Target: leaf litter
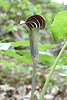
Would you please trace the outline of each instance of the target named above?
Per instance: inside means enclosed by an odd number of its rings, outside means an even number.
[[[0,63],[0,100],[30,100],[31,94],[31,89],[32,73],[32,64],[26,64],[19,62],[16,67],[10,67],[10,65],[8,66],[11,70],[9,71],[8,69],[7,71],[3,69],[7,67],[1,62]],[[44,100],[67,100],[67,90],[66,86],[67,86],[65,77],[59,76],[57,76],[63,72],[63,70],[59,71],[55,71],[51,79],[48,87],[46,93],[46,95],[44,95]],[[50,71],[45,68],[43,68],[37,67],[36,80],[36,87],[34,95],[35,95],[35,99],[33,100],[39,100],[40,95],[45,81],[48,75],[49,72]],[[24,67],[23,68],[25,67],[23,66],[28,66],[30,71],[29,73],[26,73],[26,71],[22,72],[24,71],[18,70],[17,66],[19,65]],[[5,56],[0,56],[0,58],[5,60],[6,58],[6,62],[9,58],[10,60],[10,57],[3,55]],[[13,58],[11,58],[12,62],[13,62],[16,60]]]

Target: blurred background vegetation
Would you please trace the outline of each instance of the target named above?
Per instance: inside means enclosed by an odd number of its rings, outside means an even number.
[[[11,56],[20,60],[21,61],[23,61],[25,63],[30,63],[31,61],[31,57],[29,49],[29,45],[28,41],[23,43],[23,42],[17,42],[17,41],[20,41],[29,40],[28,34],[26,28],[20,25],[20,21],[23,20],[21,21],[26,21],[28,17],[30,17],[32,15],[36,14],[40,15],[44,18],[46,22],[46,26],[44,30],[40,30],[40,38],[39,40],[41,44],[46,45],[44,46],[39,45],[39,51],[40,49],[39,57],[40,55],[39,62],[41,64],[37,66],[44,67],[43,64],[49,66],[51,66],[55,60],[55,58],[59,52],[62,47],[63,43],[63,41],[60,45],[60,43],[56,45],[57,47],[53,49],[48,49],[51,48],[54,46],[55,46],[52,34],[51,33],[51,24],[55,16],[58,12],[63,11],[67,9],[67,5],[61,4],[57,4],[59,3],[54,2],[51,0],[35,0],[37,1],[31,0],[26,0],[28,1],[24,0],[0,0],[0,42],[4,43],[11,42],[16,42],[18,43],[17,44],[13,44],[11,48],[9,49],[11,50],[5,51],[0,51],[1,56],[2,55],[6,55]],[[66,53],[63,57],[62,55],[60,62],[59,60],[59,64],[63,65],[67,63],[66,55],[67,57]],[[3,61],[1,58],[0,62],[1,62],[9,66],[9,62],[12,60]],[[46,53],[43,51],[48,50]],[[20,46],[22,43],[22,47]],[[16,66],[16,62],[15,65],[13,66]],[[50,45],[53,44],[52,46]],[[22,59],[21,57],[22,54]]]
[[[40,30],[40,40],[39,38],[40,43],[46,45],[46,46],[42,47],[40,44],[39,49],[41,51],[40,53],[40,62],[44,63],[42,64],[47,64],[48,66],[52,65],[55,59],[55,55],[56,57],[62,47],[63,43],[59,44],[57,44],[57,48],[55,50],[53,49],[48,50],[48,52],[44,54],[44,52],[41,52],[46,50],[50,48],[51,48],[51,46],[47,46],[48,43],[49,44],[54,44],[53,35],[52,37],[51,30],[51,24],[55,16],[58,12],[63,11],[67,9],[67,5],[61,4],[57,4],[59,3],[54,2],[51,0],[35,0],[37,1],[31,0],[27,0],[27,3],[26,0],[0,0],[0,42],[4,43],[9,42],[14,42],[26,40],[29,40],[28,34],[26,29],[24,28],[26,27],[21,26],[20,23],[21,19],[22,21],[26,21],[28,17],[30,17],[32,15],[36,14],[40,15],[44,18],[46,22],[46,26],[44,30]],[[26,45],[26,47],[23,46],[25,46],[22,42],[18,42],[19,45],[22,44],[23,47],[19,47],[15,46],[17,45],[12,45],[11,49],[9,50],[12,50],[8,53],[8,51],[5,52],[7,53],[3,53],[1,50],[0,54],[2,55],[6,54],[10,56],[10,54],[9,53],[11,53],[12,54],[14,50],[17,54],[18,52],[20,55],[24,55],[24,57],[28,58],[24,60],[31,60],[30,52],[28,51],[29,47],[28,48],[27,45],[29,46],[29,44],[30,43],[26,42],[25,41]],[[14,56],[13,54],[13,57],[21,59],[23,59],[19,57],[21,56],[16,55]],[[61,60],[61,62],[65,64],[67,63],[67,60]],[[64,59],[67,57],[66,56],[65,54],[65,58],[62,57],[61,59]]]
[[[15,83],[16,83],[20,80],[26,81],[26,78],[22,74],[20,75],[21,74],[17,71],[22,71],[27,74],[30,74],[31,70],[29,63],[31,63],[31,57],[29,49],[29,45],[28,41],[26,42],[19,42],[16,41],[22,41],[27,40],[29,39],[27,31],[24,26],[20,26],[20,22],[21,20],[26,21],[29,16],[37,14],[40,15],[44,18],[46,22],[46,26],[44,30],[40,30],[40,37],[39,42],[45,46],[43,46],[39,45],[39,51],[40,49],[39,58],[39,62],[37,66],[37,68],[45,68],[46,70],[42,70],[38,69],[43,75],[39,76],[36,77],[38,77],[37,81],[41,86],[43,82],[44,83],[43,79],[44,77],[47,78],[47,74],[45,74],[46,72],[43,72],[47,70],[47,72],[48,74],[48,70],[47,69],[51,69],[51,67],[55,59],[58,54],[64,43],[62,42],[63,43],[54,44],[53,35],[52,37],[51,30],[51,24],[56,14],[61,11],[67,10],[67,5],[64,5],[64,3],[60,4],[57,3],[52,0],[0,0],[0,43],[4,43],[11,42],[13,43],[11,45],[12,47],[8,50],[7,51],[1,50],[0,53],[0,68],[1,66],[0,73],[1,71],[0,78],[1,78],[0,81],[1,84],[7,83],[14,84],[12,83],[10,82],[13,81],[15,85]],[[52,79],[57,78],[57,75],[60,75],[64,77],[67,76],[67,71],[66,73],[67,65],[67,56],[66,51],[65,49],[64,53],[60,59],[57,66],[55,70],[57,71],[60,70],[59,72],[64,73],[62,74],[55,74],[51,80],[52,83],[50,84],[56,85],[57,85],[58,88],[60,86],[56,84],[61,84],[56,81]],[[32,80],[28,78],[28,80],[26,84],[29,84],[29,80],[30,81]],[[15,68],[14,71],[15,71],[13,74],[13,68]],[[52,49],[48,49],[51,48],[53,48],[51,47],[56,46]],[[15,45],[13,42],[15,42],[17,42]],[[9,79],[10,77],[12,77],[10,81]],[[60,68],[61,69],[63,70],[61,72]],[[5,79],[6,76],[6,80],[2,80]],[[22,45],[22,46],[19,45],[23,44]],[[46,52],[44,51],[47,50]],[[9,73],[9,77],[8,75]],[[49,85],[51,86],[53,85]],[[11,73],[11,76],[10,75]],[[12,76],[13,75],[15,76]]]
[[[43,30],[39,32],[43,34],[40,34],[40,42],[44,44],[47,43],[54,43],[52,36],[50,32],[50,30],[51,24],[54,18],[54,16],[58,13],[56,12],[62,11],[67,9],[67,5],[61,4],[56,3],[51,0],[35,0],[37,1],[31,0],[27,0],[27,3],[26,0],[0,0],[0,41],[4,42],[5,40],[8,41],[19,41],[23,40],[28,39],[28,35],[25,33],[27,33],[25,29],[19,26],[21,20],[26,21],[26,19],[32,15],[36,14],[40,15],[45,19],[46,23],[46,28]]]

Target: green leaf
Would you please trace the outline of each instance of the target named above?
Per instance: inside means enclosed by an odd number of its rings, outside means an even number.
[[[55,42],[57,42],[58,39],[67,39],[67,11],[61,11],[63,12],[59,12],[55,17],[53,22],[51,26],[51,31],[54,37]]]
[[[20,41],[16,42],[11,42],[11,46],[16,46],[14,47],[23,46],[29,46],[29,41]]]
[[[22,61],[27,64],[30,63],[31,63],[29,59],[28,59],[24,56],[20,56],[20,55],[13,51],[7,50],[9,51],[4,51],[6,52],[2,51],[4,52],[0,51],[0,54],[4,55],[4,54],[9,56],[12,57],[19,59],[21,61]]]
[[[31,55],[30,50],[21,50],[20,49],[19,54],[25,56],[26,58],[30,60],[31,63],[32,59]]]
[[[55,69],[55,70],[66,69],[67,69],[67,65],[57,65]],[[49,68],[47,69],[49,69],[53,68],[51,67]]]
[[[67,77],[67,72],[65,73],[60,73],[59,76],[66,77]]]
[[[0,50],[8,50],[11,44],[12,43],[0,43]]]
[[[37,67],[42,68],[47,68],[47,66],[41,64],[37,64]]]
[[[54,46],[46,44],[47,45],[43,45],[39,44],[39,49],[40,51],[44,51],[54,47]]]
[[[29,46],[30,45],[29,41],[20,41],[16,42],[11,42],[11,46],[17,47],[20,46]],[[49,44],[43,45],[39,44],[39,49],[40,51],[44,51],[54,47],[56,46],[48,45]]]
[[[0,59],[0,63],[1,61],[5,66],[9,66],[14,67],[16,66],[15,63],[11,63],[11,62]]]
[[[41,64],[49,65],[50,66],[54,63],[55,59],[53,55],[49,53],[40,51],[39,54],[39,61],[43,63]]]

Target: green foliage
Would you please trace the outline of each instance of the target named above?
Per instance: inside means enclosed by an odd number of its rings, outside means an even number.
[[[7,55],[11,57],[13,57],[18,60],[27,64],[27,63],[31,63],[31,58],[30,51],[28,50],[16,50],[13,48],[20,46],[29,46],[29,41],[20,41],[16,42],[4,43],[6,42],[4,41],[8,41],[12,38],[8,35],[6,37],[2,34],[6,34],[10,32],[17,31],[19,29],[21,31],[22,37],[23,40],[26,39],[28,40],[28,38],[27,38],[25,33],[27,33],[25,29],[24,31],[21,26],[20,28],[19,25],[20,20],[24,20],[24,21],[30,16],[34,14],[37,14],[43,16],[46,21],[46,31],[40,31],[40,33],[42,32],[43,34],[43,38],[44,37],[47,38],[47,43],[48,42],[48,38],[50,37],[48,33],[49,31],[50,33],[50,29],[51,23],[53,20],[53,19],[57,12],[62,11],[64,10],[63,15],[64,15],[64,14],[66,7],[64,4],[58,4],[54,2],[52,2],[52,0],[48,1],[50,0],[41,0],[43,1],[39,0],[34,1],[32,0],[27,0],[27,3],[26,0],[0,0],[0,29],[2,35],[0,36],[0,40],[1,40],[0,42],[5,42],[3,43],[0,43],[0,51],[1,49],[0,54],[3,55]],[[39,57],[39,63],[45,64],[41,66],[41,64],[39,65],[38,66],[42,68],[46,67],[47,69],[47,66],[51,66],[53,63],[55,59],[55,55],[54,57],[53,54],[43,52],[51,48],[55,48],[54,46],[47,44],[46,43],[46,42],[43,42],[44,45],[39,44],[39,52],[40,50]],[[60,64],[64,65],[67,64],[66,55],[65,53],[65,55],[61,57],[61,59],[58,64],[60,67]],[[0,61],[1,62],[6,66],[8,66],[10,63],[10,66],[17,66],[14,64],[11,63],[13,62],[6,61],[2,59]],[[61,37],[65,37],[66,36],[62,36],[59,31],[56,35],[56,33],[54,34],[56,38],[54,39],[57,39]],[[66,18],[64,18],[62,22],[64,24],[58,23],[59,26],[67,24],[66,23]],[[62,33],[64,30],[64,33],[67,37],[67,33],[65,33],[65,29],[67,32],[67,28],[64,27]],[[59,18],[64,17],[64,16],[61,16],[60,15],[62,12],[57,14]],[[58,28],[58,27],[57,25],[56,32]],[[44,41],[42,40],[46,41],[46,39],[41,40]],[[56,17],[56,19],[54,21],[58,19]],[[3,51],[6,50],[8,51]],[[47,30],[47,34],[46,32]],[[41,36],[42,34],[40,34]],[[60,24],[62,25],[59,25]],[[53,28],[53,25],[52,26]]]
[[[54,56],[49,53],[42,52],[44,51],[54,47],[55,46],[49,45],[43,45],[39,44],[39,49],[41,52],[39,54],[39,61],[40,61],[44,64],[52,65],[54,60]],[[30,50],[21,50],[17,52],[21,55],[24,55],[26,58],[30,60],[31,63],[31,57]],[[15,47],[23,45],[24,46],[29,46],[29,41],[19,41],[17,42],[13,43],[15,42],[11,42],[11,46],[15,46]],[[51,64],[51,62],[52,62],[52,63]]]
[[[9,47],[11,46],[15,47],[22,46],[29,46],[29,41],[20,41],[16,42],[4,43],[0,43],[1,47],[0,48],[1,49],[0,54],[3,55],[7,55],[11,57],[13,57],[17,59],[19,59],[19,61],[21,61],[27,64],[27,63],[31,63],[32,62],[31,53],[30,55],[30,50],[17,50],[17,51],[10,49],[9,51]],[[43,64],[48,65],[45,67],[50,66],[51,66],[55,60],[55,56],[54,58],[53,54],[51,54],[43,51],[45,51],[49,49],[56,47],[55,46],[44,44],[46,45],[43,45],[39,44],[39,62],[41,62]],[[67,55],[65,54],[63,54],[58,64],[60,66],[60,64],[65,65],[63,64],[67,64],[67,58],[66,60]],[[7,61],[0,60],[0,62],[4,63],[5,65],[9,65],[9,62]],[[43,66],[37,65],[43,68],[44,67],[46,66]],[[6,50],[7,51],[2,51],[2,50]],[[59,68],[63,69],[62,68],[62,67]],[[12,67],[12,64],[11,65]]]
[[[44,45],[39,44],[39,50],[41,51],[45,51],[49,49],[54,47],[54,46],[46,44]]]
[[[17,52],[21,55],[24,55],[26,58],[30,60],[30,63],[32,61],[31,54],[30,55],[30,50],[21,50]]]
[[[20,46],[29,46],[29,41],[19,41],[17,42],[11,42],[11,46],[17,47]]]
[[[0,59],[0,63],[1,62],[6,66],[15,67],[16,66],[15,63],[11,63],[10,61],[6,61],[2,59]]]
[[[29,47],[29,41],[25,41],[11,42],[14,37],[10,37],[13,35],[20,34],[21,32],[22,40],[27,40],[29,39],[27,32],[25,28],[21,26],[19,26],[19,24],[21,20],[26,21],[26,19],[32,15],[36,14],[40,15],[45,19],[46,23],[46,25],[45,30],[42,30],[39,32],[43,34],[40,34],[41,38],[40,43],[41,41],[44,45],[39,44],[39,61],[37,67],[48,69],[48,70],[53,68],[49,66],[52,66],[56,58],[53,54],[45,52],[47,50],[52,48],[56,48],[55,46],[51,45],[49,45],[51,43],[49,42],[53,43],[50,37],[51,37],[49,33],[50,33],[50,26],[55,40],[56,42],[59,39],[63,39],[67,38],[67,11],[65,11],[63,10],[67,10],[67,6],[66,6],[63,4],[58,4],[54,2],[51,0],[35,0],[37,1],[31,0],[27,0],[27,3],[26,0],[0,0],[0,43],[0,56],[4,58],[5,55],[9,56],[7,60],[3,59],[1,57],[0,62],[4,64],[3,69],[3,70],[7,76],[8,76],[15,66],[16,68],[16,70],[21,71],[25,73],[29,74],[30,72],[28,65],[25,65],[32,62],[30,51],[27,47],[27,49],[17,50],[16,48],[20,46],[24,46],[26,48],[28,45]],[[67,56],[66,52],[63,53],[61,57],[58,63],[58,64],[55,69],[57,71],[62,69],[64,71],[62,74],[58,74],[62,76],[67,76],[67,72],[65,71],[67,68]],[[21,66],[21,62],[26,64],[23,65]],[[55,18],[55,20],[54,17],[55,15],[57,16]],[[52,22],[53,20],[54,18],[54,20],[53,24]],[[51,22],[52,24],[52,26],[51,27]],[[56,15],[56,13],[58,13],[58,14]],[[2,75],[0,76],[1,78],[2,76]],[[62,12],[59,11],[63,11],[63,12]],[[49,43],[49,44],[45,44],[48,43]],[[59,14],[58,12],[60,12]],[[2,43],[3,42],[5,43]]]
[[[58,39],[67,39],[67,11],[61,11],[63,12],[59,12],[55,17],[53,22],[51,26],[51,31],[54,37],[55,42],[57,42]],[[57,66],[56,66],[55,70],[63,69],[67,69],[66,63],[67,65],[67,61],[66,57],[67,59],[67,54],[62,54],[62,55],[59,61]]]
[[[27,63],[31,63],[32,62],[31,53],[30,55],[30,50],[22,50],[18,51],[12,50],[10,49],[9,51],[9,49],[10,45],[14,47],[23,46],[29,46],[29,41],[19,41],[17,42],[4,43],[0,43],[1,47],[0,48],[1,49],[0,54],[3,55],[7,55],[11,57],[13,57],[17,59],[19,59],[19,61],[21,61],[27,64]],[[42,52],[44,51],[54,47],[55,46],[49,45],[43,45],[39,44],[39,51],[40,49],[39,58],[39,62],[43,63],[41,64],[52,65],[54,60],[54,56],[49,53]],[[5,65],[9,65],[9,61],[8,63],[8,61],[0,60],[0,62],[4,63]],[[2,50],[6,50],[7,51],[2,51]],[[11,64],[10,64],[11,67],[13,65]],[[20,55],[21,55],[21,56],[20,57]],[[52,62],[52,63],[51,64],[51,62]]]
[[[29,41],[20,41],[16,42],[9,42],[12,44],[10,45],[16,47],[21,46],[29,46],[29,44],[30,46]],[[49,45],[47,44],[43,45],[39,44],[39,49],[40,51],[44,51],[50,49],[50,48],[54,48],[56,46]]]
[[[3,71],[6,71],[8,74],[11,70],[12,72],[12,67],[16,67],[18,70],[23,72],[27,74],[31,73],[30,72],[29,67],[27,66],[22,67],[24,66],[19,66],[15,64],[17,63],[13,63],[9,60],[10,61],[6,60],[6,61],[2,59],[0,59],[0,62],[4,64],[5,66],[5,68],[3,68]]]
[[[57,57],[53,65],[52,66],[52,67],[48,75],[46,82],[45,82],[41,93],[40,98],[39,100],[43,100],[45,94],[50,80],[52,75],[53,75],[54,69],[55,69],[60,58],[67,45],[67,41],[66,41],[63,47]],[[60,27],[60,26],[59,25],[59,27]],[[67,73],[67,72],[66,71],[66,73]],[[67,76],[67,75],[66,74],[66,76]]]
[[[41,63],[46,65],[49,66],[47,65],[51,66],[53,63],[55,59],[55,58],[52,54],[41,51],[39,53],[39,62],[41,62]],[[31,63],[32,60],[31,55],[29,50],[22,50],[18,52],[19,54],[23,55],[28,59],[29,59]],[[42,66],[38,65],[39,67],[44,68],[46,66]]]
[[[11,3],[6,0],[5,1],[1,0],[0,1],[0,7],[4,8],[2,9],[6,11],[10,8],[11,4]]]
[[[53,22],[51,26],[51,31],[54,37],[55,42],[59,39],[67,39],[67,11],[61,11],[63,12],[59,12],[55,17]]]
[[[43,62],[41,63],[43,64],[51,66],[55,60],[55,58],[52,54],[44,52],[41,52],[40,50],[39,55],[39,61]]]
[[[25,56],[21,56],[14,51],[8,50],[6,51],[2,51],[4,52],[0,51],[1,56],[2,55],[7,55],[11,57],[14,57],[20,60],[21,61],[22,61],[27,64],[28,63],[30,63],[29,58],[28,60]]]
[[[40,1],[38,0],[34,2],[35,1],[27,0],[27,3],[26,0],[0,0],[0,10],[1,8],[0,13],[0,18],[2,27],[0,26],[1,29],[5,26],[7,32],[8,32],[15,28],[18,28],[17,25],[19,23],[21,19],[24,20],[25,20],[30,16],[34,14],[37,14],[43,16],[46,20],[47,25],[46,23],[46,29],[49,28],[48,31],[50,28],[50,26],[52,21],[54,17],[58,11],[62,11],[65,10],[65,6],[62,4],[63,5],[59,4],[58,4],[54,2],[53,2],[50,0],[50,2],[46,1],[48,0],[44,1],[45,0]]]
[[[59,76],[66,77],[67,77],[67,71],[64,73],[59,74]]]
[[[60,65],[56,66],[55,70],[66,69],[67,69],[67,65]]]

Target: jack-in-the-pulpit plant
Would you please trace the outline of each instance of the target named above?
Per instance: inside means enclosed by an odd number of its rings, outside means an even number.
[[[45,20],[39,15],[34,15],[30,17],[26,20],[25,24],[28,26],[29,39],[30,43],[30,49],[33,63],[33,68],[32,81],[32,87],[31,96],[31,100],[34,100],[34,94],[35,86],[36,72],[36,68],[39,56],[38,44],[39,42],[39,31],[40,29],[44,29],[45,27]]]

